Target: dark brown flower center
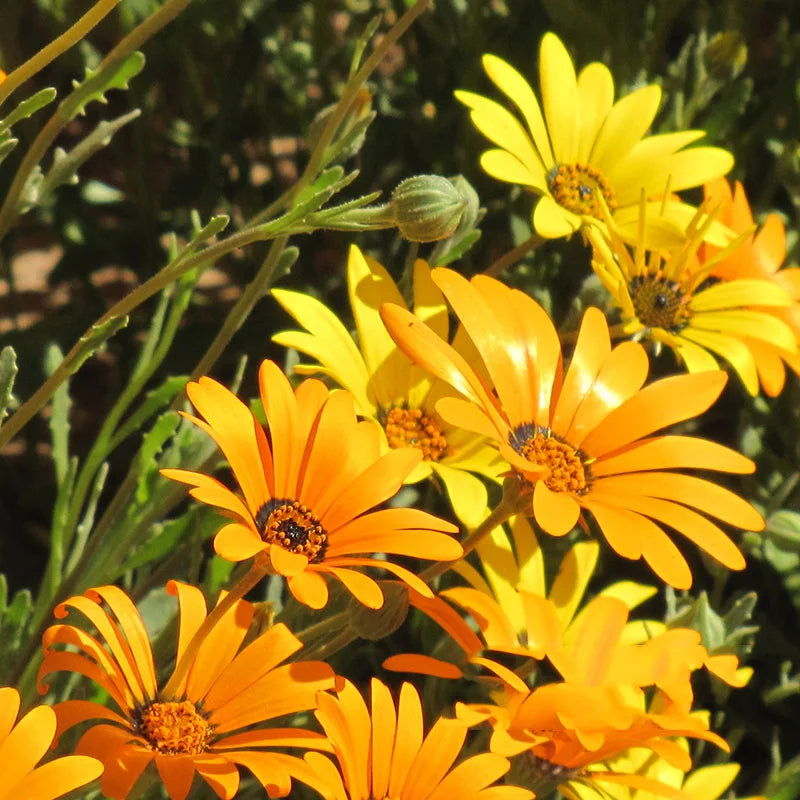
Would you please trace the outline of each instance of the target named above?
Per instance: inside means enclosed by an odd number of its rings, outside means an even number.
[[[636,276],[629,282],[628,290],[637,318],[644,325],[652,328],[659,327],[674,333],[686,326],[689,316],[687,301],[678,284],[658,274]]]
[[[590,479],[587,462],[581,452],[552,434],[548,428],[526,424],[518,427],[511,438],[511,445],[526,459],[547,469],[547,474],[543,480],[545,485],[554,492],[570,492],[582,495],[588,488]]]
[[[548,186],[554,199],[559,205],[576,214],[590,216],[603,220],[603,212],[599,198],[602,196],[609,211],[617,207],[614,191],[599,171],[587,164],[575,163],[573,164],[560,164],[554,167],[548,175]]]
[[[151,749],[163,754],[174,755],[198,755],[206,751],[212,735],[212,729],[207,719],[197,709],[194,703],[187,701],[155,702],[139,711],[135,724],[137,731],[147,742]]]
[[[387,413],[384,426],[390,447],[397,448],[410,446],[422,450],[424,460],[438,461],[447,450],[447,441],[436,422],[425,414],[419,409],[410,409],[395,407]]]
[[[260,508],[255,518],[256,526],[263,541],[280,546],[287,551],[305,555],[311,564],[322,560],[327,546],[327,535],[320,522],[307,507],[298,501],[274,499]]]

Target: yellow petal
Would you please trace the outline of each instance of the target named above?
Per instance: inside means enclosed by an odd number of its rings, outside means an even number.
[[[537,234],[548,239],[554,239],[571,235],[581,227],[581,218],[559,205],[551,196],[547,195],[541,198],[537,204],[533,214],[533,226]]]
[[[417,259],[414,264],[413,281],[414,303],[414,314],[431,328],[441,339],[448,340],[448,312],[444,297],[439,289],[431,278],[431,268],[423,259]]]
[[[480,160],[481,166],[486,173],[499,180],[515,184],[529,186],[539,193],[545,193],[547,189],[546,175],[543,170],[541,172],[532,170],[512,154],[505,150],[497,149],[492,149],[483,153]]]
[[[739,771],[739,764],[729,763],[702,768],[694,771],[687,777],[683,785],[683,790],[695,800],[715,800],[720,797],[732,783]]]
[[[597,561],[599,550],[599,545],[596,541],[576,543],[564,556],[548,597],[553,603],[556,609],[560,625],[564,630],[570,624],[581,601],[593,573]]]
[[[442,463],[433,463],[431,466],[435,474],[439,476],[444,484],[454,512],[468,530],[477,527],[485,516],[488,499],[486,488],[480,479],[468,472]]]
[[[559,38],[553,33],[546,33],[541,43],[539,64],[541,92],[548,131],[556,163],[572,163],[576,161],[578,138],[578,96],[577,81],[572,61],[565,47]]]
[[[626,157],[650,127],[660,104],[662,90],[654,84],[639,89],[624,97],[615,104],[604,121],[591,152],[590,161],[601,173],[608,174],[610,181],[615,166]],[[636,194],[638,199],[639,189],[645,185],[643,181],[645,173],[640,173]],[[615,182],[611,182],[616,192],[620,191]]]
[[[717,331],[724,334],[751,337],[762,340],[791,352],[797,349],[796,335],[789,326],[773,314],[752,310],[729,310],[725,311],[711,311],[693,316],[689,325],[693,330]]]
[[[605,119],[613,106],[614,90],[613,77],[606,66],[597,61],[588,65],[579,73],[577,81],[580,109],[579,119],[580,125],[577,160],[588,164],[593,146]]]
[[[509,64],[496,56],[487,53],[482,60],[483,66],[490,78],[500,90],[506,94],[522,113],[531,134],[544,171],[548,171],[555,164],[541,108],[535,94],[523,76]]]
[[[689,304],[691,310],[697,312],[753,306],[790,306],[793,300],[784,289],[771,281],[752,279],[739,279],[730,281],[722,281],[694,294]]]

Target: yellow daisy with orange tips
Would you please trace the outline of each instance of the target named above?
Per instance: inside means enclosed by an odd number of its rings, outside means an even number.
[[[347,267],[348,292],[356,328],[357,344],[336,315],[320,302],[304,293],[275,289],[271,292],[284,309],[302,325],[305,331],[285,331],[273,336],[274,341],[317,359],[318,365],[300,364],[293,369],[300,374],[324,373],[354,395],[357,414],[377,422],[383,431],[385,448],[414,447],[422,451],[422,460],[406,479],[409,484],[435,476],[445,487],[456,515],[469,528],[478,525],[486,511],[487,491],[474,472],[496,480],[495,452],[480,437],[446,424],[435,412],[436,400],[453,390],[411,363],[389,336],[379,316],[380,306],[387,301],[406,307],[401,293],[385,268],[353,245],[350,249]],[[444,298],[430,279],[430,267],[419,259],[415,264],[413,285],[415,313],[446,339],[448,335],[448,315]]]
[[[612,330],[616,336],[629,336],[671,348],[691,373],[719,369],[716,356],[728,361],[750,394],[758,394],[759,381],[755,355],[748,343],[760,342],[763,348],[777,348],[787,351],[797,351],[797,333],[775,312],[787,309],[793,298],[776,282],[756,277],[740,277],[730,280],[720,280],[714,275],[718,265],[735,256],[749,234],[748,230],[724,248],[705,258],[698,257],[704,234],[715,215],[705,213],[708,201],[687,228],[684,245],[666,251],[648,250],[641,231],[632,253],[611,221],[607,228],[594,227],[587,232],[593,247],[592,267],[620,310],[621,323]]]
[[[510,770],[508,758],[491,753],[479,753],[454,764],[461,752],[468,732],[467,725],[455,719],[439,718],[428,733],[424,735],[423,710],[418,692],[411,684],[403,683],[396,705],[388,688],[374,678],[371,683],[371,704],[369,708],[356,688],[348,681],[336,695],[320,693],[315,714],[331,743],[339,767],[321,753],[309,752],[304,758],[316,774],[316,781],[308,782],[329,800],[453,800],[528,800],[534,796],[530,790],[516,786],[493,784]]]
[[[383,452],[381,432],[374,422],[356,420],[353,395],[341,390],[331,392],[320,380],[306,379],[294,391],[278,365],[264,360],[259,371],[260,394],[268,424],[269,437],[248,407],[224,386],[207,377],[188,384],[186,393],[203,418],[186,416],[217,441],[242,491],[243,499],[209,475],[176,469],[161,470],[166,477],[190,485],[194,499],[220,508],[234,520],[217,532],[213,545],[220,557],[237,562],[265,552],[275,573],[284,575],[295,599],[315,609],[327,605],[328,591],[323,574],[332,576],[365,605],[376,608],[383,604],[383,594],[377,582],[353,567],[377,567],[390,572],[419,591],[430,593],[427,585],[407,569],[391,562],[360,555],[378,552],[444,561],[454,560],[462,555],[462,547],[451,535],[459,530],[452,524],[420,510],[409,508],[371,509],[391,499],[423,458],[421,450],[409,447]]]
[[[725,257],[716,261],[710,277],[726,282],[742,280],[769,281],[783,289],[791,299],[791,305],[758,309],[777,317],[791,329],[796,341],[800,341],[800,267],[783,267],[787,249],[785,227],[780,217],[773,212],[766,216],[761,228]],[[771,339],[752,335],[742,337],[753,357],[761,386],[767,395],[775,397],[782,391],[786,376],[785,364],[796,374],[800,374],[800,353],[785,348]],[[735,233],[740,234],[753,230],[754,222],[748,199],[741,184],[737,180],[733,192],[726,179],[720,179],[704,186],[705,198],[717,211],[718,219]],[[712,245],[704,242],[698,253],[699,262],[705,263],[713,260],[719,250]]]
[[[603,220],[603,204],[612,210],[619,228],[635,234],[642,191],[649,200],[663,196],[666,191],[678,191],[703,184],[728,172],[734,163],[731,154],[717,147],[686,147],[705,135],[703,131],[693,130],[646,136],[661,103],[661,89],[655,85],[644,86],[614,103],[614,78],[603,64],[591,63],[576,76],[574,65],[563,43],[554,33],[547,33],[541,42],[539,62],[541,105],[530,85],[518,71],[495,55],[484,55],[483,66],[490,79],[515,107],[525,124],[501,104],[473,92],[457,91],[455,97],[470,108],[473,123],[497,148],[486,151],[481,158],[482,169],[499,180],[523,186],[541,197],[533,212],[533,225],[538,235],[551,239],[570,235],[592,220]],[[679,202],[669,202],[656,222],[673,238],[694,210]]]
[[[490,751],[514,759],[518,770],[525,773],[525,783],[544,798],[557,787],[562,795],[573,800],[578,797],[572,787],[589,786],[602,796],[606,786],[620,785],[652,792],[656,797],[674,800],[692,800],[691,796],[651,776],[610,768],[611,760],[635,748],[646,749],[666,759],[669,763],[685,772],[691,768],[691,761],[685,750],[674,740],[678,737],[691,737],[711,742],[728,752],[727,742],[709,730],[705,718],[664,703],[659,711],[645,709],[643,696],[624,692],[613,686],[566,682],[546,684],[526,692],[509,690],[500,704],[456,704],[457,717],[474,726],[488,722],[493,730],[490,742]]]
[[[728,377],[720,371],[669,377],[644,387],[650,363],[642,345],[627,341],[612,349],[606,317],[596,308],[589,308],[583,316],[573,356],[565,372],[558,334],[546,312],[530,297],[484,275],[469,280],[443,267],[432,273],[479,353],[486,379],[481,378],[455,350],[406,310],[396,306],[384,306],[381,313],[392,336],[410,357],[449,383],[464,397],[442,399],[436,409],[449,422],[493,439],[523,491],[531,493],[530,512],[543,531],[560,537],[573,529],[585,511],[589,513],[612,548],[626,559],[645,559],[663,581],[681,589],[692,585],[689,565],[662,526],[676,530],[730,569],[742,569],[746,563],[739,549],[708,516],[747,530],[762,530],[765,521],[752,506],[732,492],[706,480],[675,470],[702,469],[736,473],[752,473],[754,463],[731,449],[697,437],[655,434],[661,429],[703,413],[717,399]]]
[[[55,705],[59,733],[87,720],[101,720],[81,735],[76,752],[98,758],[105,766],[101,784],[103,793],[114,800],[126,799],[146,767],[153,762],[171,800],[185,800],[197,773],[223,800],[234,798],[239,788],[238,764],[249,769],[271,797],[288,795],[292,776],[302,778],[308,771],[303,759],[276,751],[275,747],[328,748],[320,734],[297,728],[265,727],[270,720],[314,707],[316,692],[334,687],[334,671],[325,663],[316,661],[281,664],[303,646],[284,624],[275,625],[241,649],[254,615],[253,605],[240,599],[227,610],[197,648],[186,675],[174,686],[159,687],[151,644],[141,616],[128,596],[116,586],[103,586],[71,598],[56,607],[55,615],[62,619],[72,610],[79,612],[94,626],[95,636],[72,624],[54,624],[43,635],[44,658],[38,679],[59,670],[86,675],[115,702],[118,711],[87,700],[69,700]],[[166,591],[178,597],[180,616],[176,659],[179,663],[207,615],[205,600],[199,588],[171,581]]]
[[[53,800],[95,780],[103,771],[103,763],[87,755],[72,755],[58,758],[37,767],[38,762],[43,758],[50,748],[56,733],[56,714],[50,706],[38,705],[17,721],[20,705],[20,695],[14,687],[0,687],[0,800]]]

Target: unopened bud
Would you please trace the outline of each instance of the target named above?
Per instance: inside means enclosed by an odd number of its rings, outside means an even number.
[[[408,591],[403,584],[392,581],[381,581],[380,585],[384,595],[384,605],[378,609],[372,609],[353,599],[349,604],[351,628],[362,638],[372,641],[377,641],[389,635],[398,629],[406,619],[408,612]]]
[[[468,200],[454,183],[443,177],[435,175],[421,175],[409,178],[401,182],[392,193],[391,204],[395,224],[406,239],[417,242],[431,242],[446,238],[455,232],[468,205]]]
[[[718,80],[723,81],[731,80],[740,74],[747,61],[747,49],[743,36],[737,31],[725,31],[714,35],[708,43],[703,53],[703,62],[710,76]]]

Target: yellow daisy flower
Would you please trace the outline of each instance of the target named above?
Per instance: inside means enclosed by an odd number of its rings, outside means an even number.
[[[522,185],[541,197],[533,212],[533,227],[544,238],[568,236],[593,219],[602,219],[602,202],[611,209],[621,230],[634,234],[641,192],[651,201],[666,192],[692,188],[728,172],[734,163],[730,152],[714,147],[685,148],[705,134],[698,129],[646,137],[661,102],[661,89],[654,84],[640,88],[614,103],[614,79],[606,66],[592,62],[577,75],[567,49],[554,33],[546,34],[541,43],[539,65],[541,105],[529,84],[517,70],[495,55],[484,55],[483,66],[492,81],[518,109],[528,129],[499,103],[472,92],[457,91],[455,97],[470,108],[473,124],[498,147],[484,152],[480,162],[485,171],[501,181]],[[660,221],[665,230],[687,221],[694,209],[677,202],[668,203]],[[724,237],[723,227],[709,233]]]
[[[404,482],[413,483],[435,476],[444,485],[456,514],[468,528],[476,527],[486,514],[487,490],[474,472],[495,480],[503,469],[494,451],[481,437],[446,424],[433,407],[442,396],[455,394],[448,386],[413,364],[391,339],[379,315],[381,304],[391,302],[407,308],[400,291],[384,267],[352,245],[348,258],[347,273],[350,302],[355,322],[358,344],[335,314],[322,303],[303,293],[277,289],[272,292],[282,307],[304,327],[305,331],[284,331],[274,336],[273,341],[317,359],[319,364],[295,366],[295,372],[305,375],[323,373],[354,395],[358,415],[378,422],[383,432],[384,450],[412,446],[422,451],[423,459]],[[446,341],[448,336],[448,312],[443,296],[431,279],[429,266],[420,259],[414,267],[414,303],[416,316],[430,326]]]
[[[622,322],[610,330],[613,335],[653,341],[657,350],[663,345],[671,348],[691,373],[720,369],[715,355],[727,360],[739,376],[750,395],[759,392],[759,377],[753,350],[748,344],[756,340],[791,353],[797,351],[797,337],[792,328],[772,309],[781,310],[791,305],[792,297],[775,281],[751,277],[723,280],[714,275],[716,267],[738,249],[751,234],[749,229],[725,247],[703,258],[698,257],[705,233],[713,218],[701,207],[687,227],[685,242],[681,247],[663,251],[649,250],[642,234],[645,224],[644,218],[632,253],[625,243],[621,232],[609,217],[607,227],[593,226],[587,232],[593,248],[592,267],[620,310]]]

